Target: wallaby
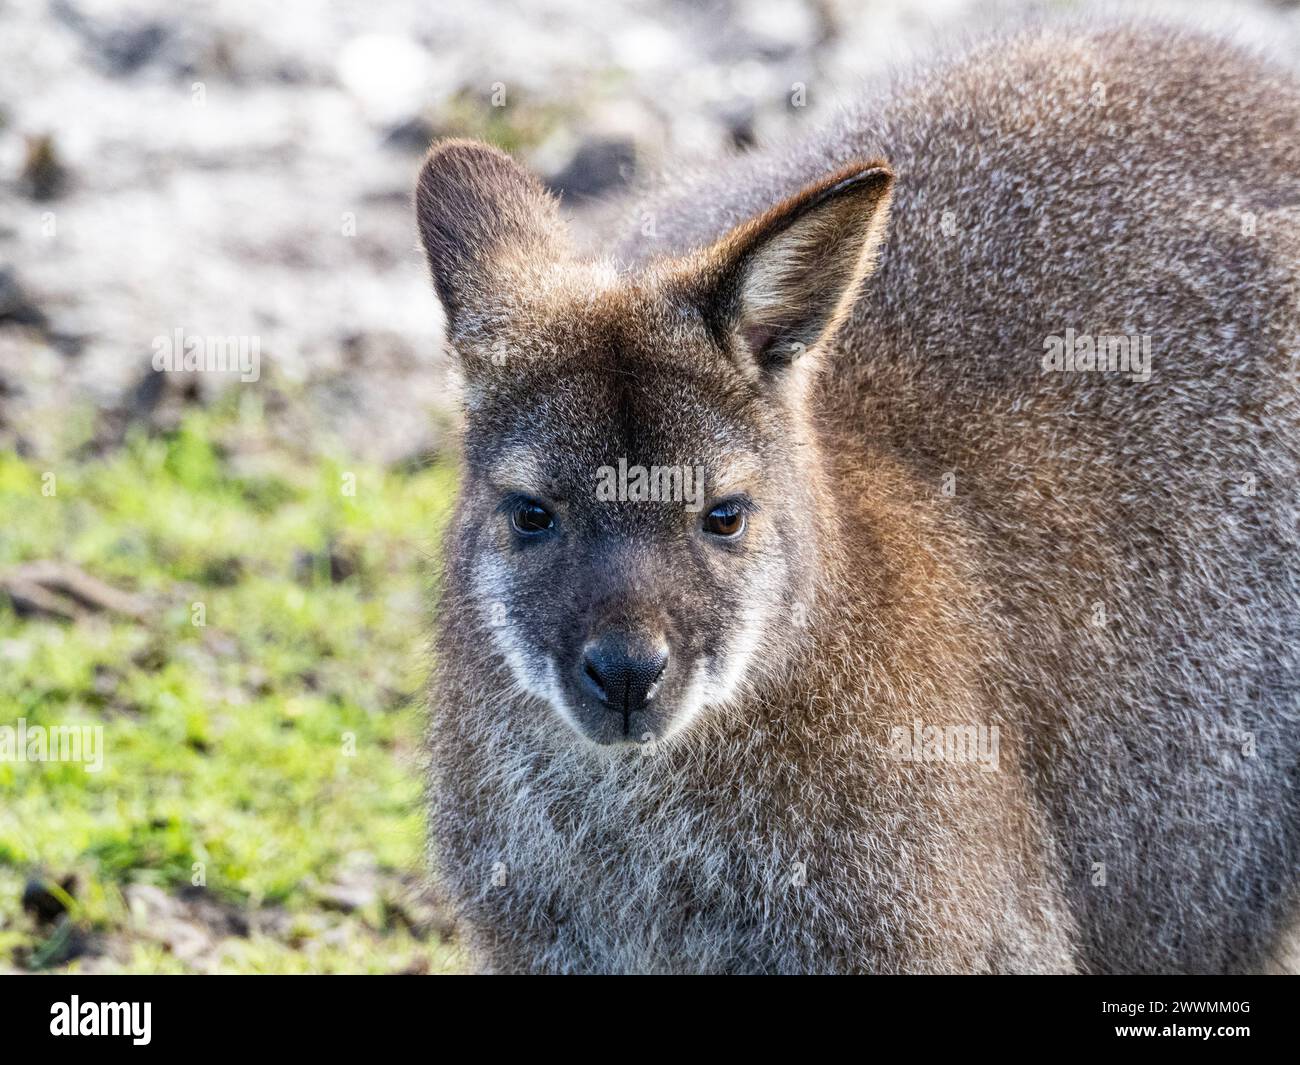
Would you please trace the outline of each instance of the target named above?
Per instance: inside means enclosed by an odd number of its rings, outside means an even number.
[[[1093,24],[1027,28],[906,75],[811,140],[744,155],[631,204],[632,233],[604,259],[577,254],[543,186],[498,150],[461,140],[434,144],[418,178],[417,221],[464,388],[463,464],[438,613],[429,746],[432,861],[478,969],[525,972],[1234,972],[1269,968],[1296,909],[1300,861],[1300,392],[1300,87],[1253,55],[1184,31]]]

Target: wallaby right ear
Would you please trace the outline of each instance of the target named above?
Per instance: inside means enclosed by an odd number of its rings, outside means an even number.
[[[828,176],[731,231],[704,253],[703,268],[697,267],[704,294],[701,301],[704,312],[719,332],[734,336],[742,361],[766,371],[777,372],[833,334],[849,313],[865,278],[872,272],[885,232],[894,176],[886,162],[876,161],[852,164]]]
[[[469,140],[446,140],[433,145],[424,161],[416,191],[416,208],[420,233],[437,293],[447,317],[448,333],[454,338],[472,330],[477,316],[490,316],[503,285],[518,284],[531,271],[539,271],[567,250],[557,203],[538,180],[497,149]]]

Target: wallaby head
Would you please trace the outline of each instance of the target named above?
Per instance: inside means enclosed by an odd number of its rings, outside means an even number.
[[[522,689],[548,702],[559,719],[597,745],[664,740],[755,686],[792,651],[773,619],[812,594],[819,549],[835,516],[819,512],[819,475],[805,394],[820,353],[852,305],[884,232],[893,175],[882,162],[862,162],[840,169],[695,253],[625,275],[608,263],[580,261],[569,248],[554,198],[508,157],[485,145],[456,141],[435,146],[424,164],[416,196],[421,235],[465,388],[464,466],[454,566],[481,614],[481,626]]]

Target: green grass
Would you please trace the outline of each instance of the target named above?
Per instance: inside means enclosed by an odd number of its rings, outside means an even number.
[[[432,553],[449,508],[453,474],[437,464],[407,474],[303,457],[278,444],[258,413],[195,416],[167,437],[134,436],[112,454],[52,469],[0,451],[0,569],[39,558],[64,561],[145,598],[152,605],[144,622],[98,613],[72,622],[19,617],[0,594],[0,724],[103,726],[104,766],[97,774],[80,764],[0,762],[0,969],[96,967],[134,971],[439,971],[455,965],[454,950],[395,917],[394,893],[419,873],[423,843],[419,743]],[[197,961],[171,946],[127,902],[131,884],[153,885],[172,896],[201,897],[223,910],[276,918],[273,932],[218,936]],[[33,876],[52,884],[74,874],[70,918],[40,922],[20,905],[23,886]],[[374,905],[328,909],[321,893],[360,862],[378,894]],[[52,471],[56,492],[42,494]],[[79,937],[91,950],[68,949]]]

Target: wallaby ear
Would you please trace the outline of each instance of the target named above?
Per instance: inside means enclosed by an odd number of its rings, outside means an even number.
[[[706,252],[706,313],[710,321],[762,369],[778,369],[831,336],[850,311],[861,284],[874,268],[876,254],[886,229],[893,174],[883,161],[847,166],[733,230]]]
[[[537,179],[496,148],[470,140],[446,140],[432,146],[423,164],[416,190],[417,220],[435,288],[447,317],[449,334],[456,337],[475,316],[492,310],[502,286],[522,280],[531,271],[539,271],[568,250],[557,203]]]

